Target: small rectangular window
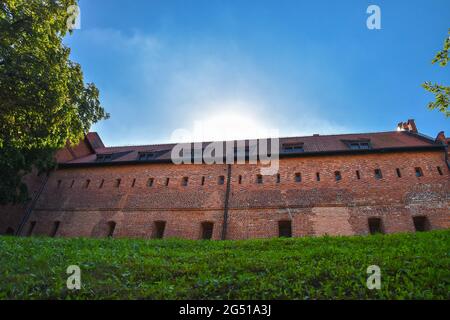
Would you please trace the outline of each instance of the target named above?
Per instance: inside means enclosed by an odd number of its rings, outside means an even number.
[[[397,177],[400,178],[401,178],[401,172],[399,168],[397,168],[396,171]]]
[[[283,144],[282,147],[283,152],[287,153],[291,153],[304,152],[304,147],[303,143],[295,143],[293,144]]]
[[[201,225],[201,239],[205,240],[209,240],[212,239],[213,231],[214,224],[211,222],[203,222]]]
[[[437,170],[439,175],[443,175],[443,172],[440,166],[437,166]]]
[[[238,184],[242,184],[242,175],[239,175],[238,178]]]
[[[166,178],[165,182],[165,186],[169,186],[170,180],[170,178]]]
[[[152,238],[157,239],[161,239],[164,237],[164,233],[166,225],[166,222],[164,221],[156,221],[154,224],[154,229]]]
[[[416,177],[422,177],[423,175],[422,169],[420,167],[416,167],[415,169],[415,173]]]
[[[359,170],[356,170],[356,176],[359,181],[361,179],[360,172]]]
[[[301,173],[295,173],[295,182],[299,182],[298,183],[302,181]]]
[[[292,226],[291,221],[279,221],[278,224],[279,233],[279,237],[292,237]]]
[[[277,174],[276,181],[278,183],[282,182],[281,181],[281,178],[280,174]]]
[[[258,184],[262,184],[263,182],[263,176],[259,174],[258,176],[257,174],[257,178],[256,181]]]
[[[218,180],[218,184],[221,185],[223,185],[225,181],[225,177],[223,176],[219,176]]]
[[[154,178],[149,178],[147,182],[147,186],[150,187],[152,187],[154,183]]]
[[[383,230],[382,226],[382,222],[380,218],[369,218],[368,220],[369,230],[370,234],[384,233]]]
[[[382,174],[381,169],[375,169],[374,171],[374,175],[376,179],[382,179]]]
[[[204,186],[205,184],[205,179],[204,175],[201,179],[201,185]]]
[[[320,181],[320,174],[318,171],[316,174],[316,181]]]
[[[188,186],[188,177],[183,177],[182,180],[182,186]]]
[[[413,219],[415,229],[417,232],[421,232],[430,230],[430,225],[428,220],[427,217],[423,216],[414,216]]]
[[[335,180],[338,181],[342,180],[342,176],[340,172],[341,171],[335,171]]]
[[[102,179],[100,184],[99,187],[100,188],[102,188],[104,184],[104,179]]]
[[[116,179],[115,182],[115,186],[116,188],[120,187],[121,181],[121,179]]]

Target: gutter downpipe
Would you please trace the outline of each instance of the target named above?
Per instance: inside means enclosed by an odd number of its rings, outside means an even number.
[[[224,207],[223,224],[221,239],[222,240],[226,240],[227,234],[228,220],[229,200],[231,184],[231,164],[227,164],[227,183],[226,190]]]

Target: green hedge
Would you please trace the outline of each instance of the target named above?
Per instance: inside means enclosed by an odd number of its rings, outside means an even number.
[[[241,299],[450,299],[450,230],[390,235],[255,240],[237,241],[140,240],[120,239],[61,239],[0,237],[0,299]],[[82,289],[77,291],[69,291],[66,286],[67,277],[66,270],[69,265],[78,265],[81,269]],[[366,286],[368,265],[378,265],[381,269],[381,290],[368,290]]]

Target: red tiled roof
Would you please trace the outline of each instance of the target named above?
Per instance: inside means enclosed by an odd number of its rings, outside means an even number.
[[[352,134],[324,135],[319,135],[300,137],[296,137],[280,138],[280,151],[283,144],[302,143],[304,150],[304,154],[308,154],[342,152],[353,152],[345,142],[348,141],[369,140],[371,145],[371,151],[391,149],[406,149],[417,148],[436,147],[440,146],[434,140],[425,136],[405,131],[392,131],[387,132]],[[91,144],[94,144],[95,153],[88,156],[67,162],[66,164],[85,164],[96,163],[97,154],[111,154],[115,155],[110,162],[114,163],[129,162],[137,161],[140,152],[158,152],[158,156],[154,159],[158,161],[170,160],[171,154],[171,150],[175,144],[144,145],[140,146],[127,146],[105,147],[96,133],[89,133],[87,136]],[[368,150],[356,150],[356,152],[363,152]],[[206,142],[202,144],[205,146],[210,142]]]

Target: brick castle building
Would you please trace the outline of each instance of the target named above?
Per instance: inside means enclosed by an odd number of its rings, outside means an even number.
[[[388,233],[450,228],[450,179],[448,141],[442,131],[435,140],[419,133],[413,120],[398,125],[397,131],[361,134],[321,135],[280,139],[280,165],[278,174],[271,176],[261,176],[258,164],[190,164],[174,165],[170,158],[172,144],[139,146],[105,147],[97,133],[89,133],[77,147],[68,146],[57,153],[58,169],[47,174],[26,176],[32,199],[25,205],[0,207],[0,233],[27,236],[36,235],[66,237],[114,237],[216,239],[241,239],[285,236],[334,235],[361,235],[378,232]]]

